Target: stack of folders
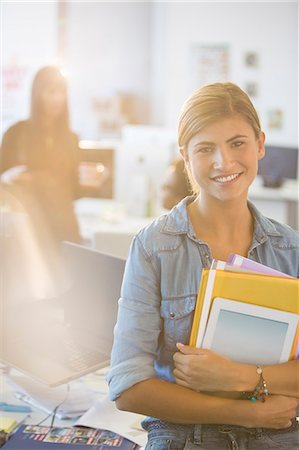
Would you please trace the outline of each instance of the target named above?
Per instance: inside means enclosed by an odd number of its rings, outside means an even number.
[[[214,260],[210,269],[203,269],[201,281],[193,322],[189,345],[211,349],[220,354],[240,363],[271,365],[298,358],[299,316],[299,280],[276,270],[233,253],[226,262]]]

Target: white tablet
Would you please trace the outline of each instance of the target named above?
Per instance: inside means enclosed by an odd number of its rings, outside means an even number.
[[[289,358],[298,325],[299,315],[270,308],[264,307],[222,298],[215,298],[213,302],[204,338],[203,343],[203,348],[207,348],[241,363],[260,364],[275,364],[287,361]]]

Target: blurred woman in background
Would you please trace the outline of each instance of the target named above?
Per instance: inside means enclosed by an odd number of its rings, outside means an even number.
[[[163,183],[161,187],[161,204],[163,208],[169,210],[187,196],[192,195],[193,191],[185,169],[185,164],[183,158],[179,157],[174,159],[167,169],[165,175]]]
[[[57,67],[49,66],[40,69],[35,76],[32,84],[30,117],[26,120],[19,121],[7,130],[3,137],[0,155],[0,164],[1,182],[7,185],[24,204],[29,214],[37,209],[40,215],[44,217],[44,223],[49,229],[53,237],[58,243],[64,240],[76,242],[81,242],[78,224],[73,208],[73,200],[78,196],[79,188],[79,156],[78,137],[70,130],[67,97],[67,86],[65,78]]]

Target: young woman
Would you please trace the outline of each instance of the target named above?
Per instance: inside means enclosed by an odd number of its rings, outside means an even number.
[[[78,137],[69,128],[67,97],[67,87],[65,78],[55,66],[47,66],[39,70],[35,76],[32,84],[31,101],[31,113],[29,118],[18,122],[8,129],[3,137],[0,154],[0,173],[2,173],[1,181],[7,184],[13,185],[14,193],[19,190],[18,197],[22,196],[22,202],[26,203],[26,208],[38,209],[52,233],[58,241],[66,239],[80,243],[79,229],[73,209],[72,202],[78,194],[79,180],[78,168],[79,162]]]
[[[142,424],[148,432],[147,450],[180,449],[299,449],[298,425],[295,419],[299,396],[298,361],[259,368],[254,365],[237,363],[208,350],[190,348],[188,344],[202,269],[210,267],[213,258],[225,261],[229,253],[237,253],[296,277],[299,275],[299,235],[290,228],[264,216],[247,200],[248,189],[257,174],[258,160],[263,158],[265,136],[261,129],[258,116],[247,94],[233,83],[218,83],[202,87],[185,102],[180,116],[178,139],[181,153],[197,194],[183,200],[172,211],[156,220],[136,236],[132,244],[124,276],[110,370],[108,377],[111,398],[115,400],[119,409],[137,412],[149,416]],[[242,391],[254,391],[260,379],[260,369],[268,387],[269,393],[266,402],[242,400]]]

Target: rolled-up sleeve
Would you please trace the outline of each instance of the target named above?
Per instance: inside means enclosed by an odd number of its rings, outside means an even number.
[[[114,330],[114,342],[111,357],[111,367],[107,376],[110,397],[113,401],[124,391],[139,382],[156,376],[154,365],[162,323],[160,312],[161,297],[160,292],[160,275],[151,258],[146,252],[140,239],[139,234],[133,240],[126,266],[119,302],[117,323]]]

